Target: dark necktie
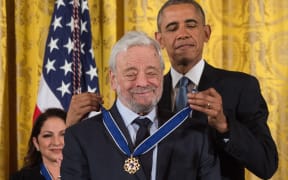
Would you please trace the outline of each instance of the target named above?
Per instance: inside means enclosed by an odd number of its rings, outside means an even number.
[[[138,129],[136,137],[135,146],[136,147],[146,138],[150,135],[150,130],[149,132],[150,124],[152,124],[151,120],[147,119],[149,118],[144,118],[142,119],[138,118],[134,120],[134,124],[135,122],[138,126],[139,124],[139,129]],[[152,158],[153,150],[151,150],[145,154],[141,155],[140,157],[140,161],[147,179],[150,179],[152,166]]]
[[[177,85],[177,86],[179,89],[178,88],[178,92],[176,96],[175,107],[176,112],[177,112],[184,108],[185,106],[186,108],[187,102],[187,87],[189,83],[190,80],[187,77],[183,76],[179,81]]]

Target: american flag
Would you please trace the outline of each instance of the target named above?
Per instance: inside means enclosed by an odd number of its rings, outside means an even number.
[[[56,0],[53,13],[50,27],[46,44],[44,60],[41,77],[36,106],[33,118],[33,120],[42,112],[51,107],[61,108],[68,112],[69,105],[72,95],[76,93],[87,92],[99,92],[98,85],[98,78],[96,65],[93,52],[90,19],[88,5],[88,0]]]

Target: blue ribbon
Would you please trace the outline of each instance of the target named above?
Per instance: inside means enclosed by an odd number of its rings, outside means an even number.
[[[171,133],[179,126],[180,126],[189,115],[192,110],[189,106],[183,109],[176,114],[165,123],[155,132],[141,143],[135,148],[133,153],[131,153],[128,144],[128,142],[115,121],[109,111],[108,111],[103,107],[102,106],[101,111],[102,111],[104,124],[106,128],[110,134],[116,144],[121,151],[128,156],[138,156],[147,152],[151,149],[153,148],[167,136]]]
[[[43,163],[41,163],[40,167],[40,171],[42,175],[43,177],[44,175],[45,180],[52,180],[52,178],[46,167],[45,167]]]

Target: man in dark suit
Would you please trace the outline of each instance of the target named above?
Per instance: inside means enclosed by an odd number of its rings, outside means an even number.
[[[109,66],[110,68],[110,82],[112,89],[117,92],[117,99],[111,109],[108,111],[103,108],[101,114],[88,119],[67,129],[65,135],[65,145],[63,151],[63,159],[61,167],[61,175],[64,180],[79,180],[83,179],[100,180],[132,180],[136,179],[143,180],[149,179],[158,180],[212,180],[216,180],[220,179],[220,171],[219,160],[214,150],[208,135],[206,126],[195,126],[189,121],[185,121],[192,111],[189,107],[184,109],[171,119],[167,120],[165,114],[158,113],[157,108],[157,104],[162,95],[163,87],[163,77],[164,65],[159,44],[154,40],[143,33],[137,32],[129,32],[118,41],[112,49]],[[142,126],[142,122],[147,122],[144,129]],[[144,135],[139,143],[140,134]]]
[[[259,84],[256,78],[246,74],[238,72],[233,72],[215,68],[210,65],[203,59],[202,55],[204,44],[209,41],[211,31],[210,26],[205,23],[205,15],[201,6],[196,2],[192,0],[170,0],[165,3],[160,10],[157,19],[158,31],[154,34],[162,48],[166,48],[171,64],[171,70],[164,77],[164,89],[162,97],[158,105],[159,110],[164,114],[175,111],[176,101],[175,101],[178,91],[177,82],[184,76],[188,78],[193,86],[197,85],[199,93],[188,93],[188,102],[190,106],[194,111],[191,121],[197,124],[206,124],[210,126],[210,130],[220,156],[221,174],[223,179],[240,180],[245,179],[244,167],[259,177],[266,179],[271,177],[275,172],[278,166],[278,156],[276,146],[271,136],[267,123],[268,111],[266,103],[261,94]]]

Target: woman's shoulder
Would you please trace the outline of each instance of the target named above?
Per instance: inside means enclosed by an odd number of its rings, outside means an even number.
[[[35,166],[31,168],[23,168],[20,170],[16,172],[11,174],[10,179],[11,180],[34,180],[32,179],[37,180],[45,180],[45,179],[40,173],[40,166]]]

